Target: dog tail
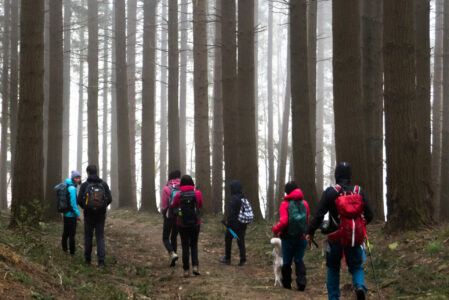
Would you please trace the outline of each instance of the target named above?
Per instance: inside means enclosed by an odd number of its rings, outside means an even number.
[[[271,238],[270,243],[280,250],[281,252],[282,250],[281,251],[282,248],[281,243],[281,239],[277,238]]]

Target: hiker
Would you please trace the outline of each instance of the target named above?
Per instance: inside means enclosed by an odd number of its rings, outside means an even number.
[[[181,172],[177,170],[170,173],[169,176],[167,185],[164,187],[161,200],[160,206],[163,217],[163,234],[162,239],[165,247],[169,255],[170,267],[174,267],[178,259],[177,250],[177,240],[178,232],[176,222],[176,217],[173,213],[173,209],[171,207],[175,196],[179,191]]]
[[[251,206],[248,201],[244,196],[242,192],[242,183],[238,180],[232,180],[229,184],[231,192],[231,198],[228,217],[226,226],[227,228],[225,236],[225,257],[218,260],[220,263],[229,264],[231,263],[231,255],[232,241],[234,237],[229,228],[237,235],[237,241],[240,252],[240,259],[239,266],[244,266],[246,262],[245,234],[246,232],[247,224],[251,222],[254,217]]]
[[[98,266],[101,267],[105,267],[105,251],[104,230],[107,208],[112,201],[112,197],[109,187],[97,174],[97,167],[94,165],[89,165],[86,169],[88,177],[86,181],[81,185],[78,196],[78,205],[84,209],[84,214],[85,254],[85,263],[89,265],[91,264],[92,241],[94,229],[95,233],[97,246]]]
[[[175,195],[172,207],[176,216],[177,214],[177,221],[178,231],[181,237],[183,270],[184,270],[184,277],[189,277],[189,252],[191,252],[193,274],[197,276],[200,275],[198,267],[199,266],[198,257],[198,240],[200,229],[201,220],[200,210],[203,206],[203,201],[201,193],[199,190],[195,190],[195,186],[192,178],[188,175],[183,175],[180,182],[180,192]]]
[[[67,244],[67,240],[69,240],[69,252],[71,256],[74,256],[76,248],[75,247],[75,239],[77,223],[80,219],[80,213],[78,209],[77,202],[77,191],[76,186],[80,185],[81,181],[81,174],[77,171],[71,171],[71,177],[67,178],[65,181],[70,199],[70,210],[63,214],[63,231],[61,243],[62,243],[62,250],[67,253],[68,249]]]
[[[360,187],[351,185],[351,170],[350,165],[346,162],[340,162],[335,169],[335,175],[336,185],[328,187],[323,193],[316,213],[309,228],[308,237],[309,242],[313,240],[315,231],[319,228],[323,221],[325,215],[329,212],[329,225],[323,233],[328,234],[326,245],[327,284],[328,296],[329,300],[339,299],[340,295],[339,285],[340,283],[340,268],[342,257],[344,255],[349,271],[352,275],[353,286],[358,299],[364,299],[367,289],[364,283],[364,270],[362,264],[363,251],[362,246],[364,238],[364,226],[371,221],[374,216],[367,198],[364,192]],[[347,204],[354,211],[359,211],[356,216],[349,218],[345,214]],[[349,224],[349,234],[344,235],[344,228],[348,228],[345,224]],[[354,201],[345,201],[345,199],[351,199]]]
[[[285,191],[286,195],[279,208],[280,221],[272,230],[275,237],[280,236],[282,243],[282,278],[281,282],[284,288],[291,289],[292,275],[292,262],[294,259],[295,265],[295,270],[297,287],[299,291],[304,291],[307,283],[306,276],[306,268],[303,259],[307,243],[306,235],[309,222],[309,205],[303,198],[303,193],[295,182],[291,181],[285,185]]]

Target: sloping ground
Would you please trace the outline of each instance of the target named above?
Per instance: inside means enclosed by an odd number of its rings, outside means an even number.
[[[60,251],[61,224],[42,224],[42,231],[30,231],[24,234],[6,229],[7,217],[2,215],[0,237],[0,299],[292,299],[327,299],[325,282],[326,270],[322,248],[307,250],[305,260],[307,268],[308,285],[304,293],[275,288],[271,254],[272,248],[269,242],[271,235],[271,225],[264,222],[250,225],[247,232],[248,265],[237,267],[238,257],[237,245],[233,247],[233,265],[227,266],[217,263],[224,250],[224,230],[220,224],[220,218],[209,218],[204,221],[201,228],[199,247],[200,276],[184,279],[180,261],[175,268],[168,268],[168,257],[161,241],[161,217],[116,210],[108,215],[106,233],[107,269],[99,269],[94,265],[86,267],[83,263],[83,243],[82,224],[78,225],[76,257],[71,258]],[[387,236],[381,232],[381,224],[369,227],[375,266],[384,299],[449,299],[449,226],[416,232],[409,232],[396,236]],[[341,277],[342,299],[353,299],[350,276],[345,268]],[[367,256],[366,279],[369,290],[369,299],[377,299],[371,267]],[[324,236],[317,236],[318,244],[323,246]]]

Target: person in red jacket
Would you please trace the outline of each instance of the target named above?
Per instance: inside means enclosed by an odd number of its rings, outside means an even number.
[[[283,260],[282,273],[282,284],[284,288],[291,289],[292,274],[292,262],[294,259],[295,265],[296,281],[298,290],[304,291],[306,284],[306,268],[304,264],[303,259],[307,243],[306,234],[309,221],[309,208],[308,204],[303,198],[303,194],[295,182],[291,181],[285,185],[285,191],[286,195],[279,208],[280,219],[279,223],[272,229],[274,236],[282,238],[282,256]]]
[[[200,275],[198,268],[198,240],[200,229],[201,220],[200,215],[200,209],[203,208],[203,200],[201,192],[199,190],[195,190],[195,186],[192,178],[188,174],[181,177],[180,188],[180,192],[176,194],[172,206],[175,215],[177,215],[177,221],[178,231],[181,237],[182,251],[182,258],[184,273],[184,277],[188,277],[190,268],[189,261],[190,252],[191,252],[193,272],[194,275]]]

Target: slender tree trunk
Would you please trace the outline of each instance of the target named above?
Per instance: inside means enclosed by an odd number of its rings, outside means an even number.
[[[155,107],[156,97],[155,93],[156,71],[156,18],[157,0],[153,0],[144,2],[144,43],[143,47],[142,94],[142,163],[142,197],[140,210],[157,213],[155,182]]]
[[[327,40],[325,38],[325,28],[326,16],[323,8],[318,11],[318,32],[317,47],[318,51],[317,64],[317,78],[316,82],[317,86],[316,113],[316,155],[315,159],[316,165],[316,186],[319,193],[323,192],[324,184],[324,129],[325,95],[324,91],[325,71],[324,65],[325,53],[325,48],[327,44]]]
[[[307,34],[308,56],[309,87],[309,91],[310,111],[312,147],[314,157],[315,165],[315,169],[314,173],[316,176],[316,169],[317,149],[316,145],[317,121],[317,114],[316,79],[316,70],[317,58],[316,54],[317,50],[317,22],[318,0],[309,0],[307,10]],[[316,180],[315,183],[316,186]]]
[[[255,111],[255,122],[256,144],[256,148],[258,149],[259,128],[258,124],[259,114],[259,110],[258,103],[259,105],[258,96],[259,91],[258,80],[258,56],[259,58],[258,52],[259,54],[258,47],[258,34],[256,31],[259,25],[259,0],[254,0],[254,31],[255,29],[254,38],[254,79]]]
[[[44,99],[43,116],[44,120],[43,135],[44,141],[43,139],[44,163],[43,173],[44,195],[45,198],[45,187],[47,179],[47,158],[48,150],[47,152],[48,144],[48,131],[49,109],[49,97],[50,67],[49,68],[50,62],[50,27],[49,4],[50,0],[44,0],[45,4],[44,37]]]
[[[414,18],[412,1],[402,0],[383,0],[383,18],[384,22],[383,33],[384,38],[385,102],[386,151],[387,165],[387,194],[388,216],[387,228],[391,231],[399,231],[413,229],[430,222],[431,218],[429,204],[424,201],[424,193],[420,179],[421,166],[418,162],[418,139],[416,125],[414,118],[416,106],[415,69]]]
[[[103,24],[104,28],[103,31],[104,35],[103,48],[103,102],[102,135],[102,175],[103,179],[109,182],[107,178],[108,176],[108,137],[108,128],[109,106],[109,101],[108,96],[109,90],[108,86],[109,82],[109,66],[108,62],[109,58],[109,38],[107,30],[110,13],[109,4],[103,5],[103,9],[105,16],[105,20]]]
[[[188,47],[187,43],[188,33],[188,22],[187,18],[188,12],[188,4],[187,0],[181,0],[181,26],[180,30],[181,34],[180,41],[181,45],[180,60],[180,123],[180,147],[181,165],[181,169],[182,173],[186,173],[186,129],[187,125],[186,121],[186,117],[187,85],[187,57]]]
[[[434,212],[433,216],[435,220],[439,220],[440,192],[441,170],[440,166],[441,162],[441,138],[442,116],[441,112],[442,108],[442,78],[443,74],[442,70],[443,62],[442,55],[443,57],[443,34],[444,0],[436,0],[436,7],[435,12],[436,16],[435,35],[434,68],[433,92],[434,94],[432,112],[433,119],[432,120],[432,168],[432,177],[434,196],[433,206],[434,208]]]
[[[181,166],[180,163],[180,149],[179,126],[178,96],[179,64],[178,39],[178,0],[169,0],[169,11],[168,26],[169,48],[168,52],[169,58],[168,66],[169,70],[168,89],[168,114],[169,118],[168,127],[169,151],[169,171],[179,170]]]
[[[449,218],[449,178],[448,174],[449,166],[449,97],[449,0],[445,0],[444,5],[444,14],[443,49],[443,114],[442,137],[441,164],[441,177],[440,206],[439,210],[440,212],[439,221],[447,221]]]
[[[267,67],[267,91],[268,113],[268,137],[267,141],[268,163],[268,181],[267,194],[266,198],[267,200],[267,212],[266,216],[272,217],[274,209],[274,180],[275,182],[274,173],[274,150],[273,143],[274,145],[273,136],[273,83],[272,74],[273,44],[273,3],[269,2],[268,4],[269,8],[268,17],[268,39],[267,60],[268,58]]]
[[[159,185],[161,196],[162,198],[163,187],[166,185],[168,176],[167,175],[167,148],[168,144],[167,135],[167,129],[168,125],[167,116],[167,101],[168,103],[167,94],[167,66],[168,62],[167,47],[167,40],[168,34],[166,26],[162,26],[161,35],[161,74],[160,87],[161,91],[160,122],[160,181]],[[162,14],[161,18],[165,25],[165,20],[167,20],[167,0],[162,0]]]
[[[71,37],[72,30],[71,26],[72,6],[72,0],[64,0],[63,4],[64,6],[64,45],[63,72],[63,80],[64,78],[63,87],[63,127],[62,132],[63,137],[62,152],[62,177],[69,176],[69,151],[70,129],[70,97],[71,91],[70,87],[71,59]]]
[[[294,179],[302,190],[305,198],[308,202],[313,212],[317,205],[317,198],[315,184],[315,171],[314,156],[311,133],[313,127],[310,115],[310,105],[308,85],[300,83],[309,82],[308,63],[307,30],[307,5],[305,0],[295,0],[290,2],[290,16],[291,54],[291,73],[292,113],[292,140],[294,171]]]
[[[120,171],[119,188],[120,199],[119,206],[136,210],[137,206],[134,198],[133,198],[131,172],[129,137],[128,100],[127,84],[126,45],[126,35],[125,0],[115,0],[115,11],[116,53],[116,81],[117,103],[117,136],[120,141],[118,145],[118,170]]]
[[[44,65],[44,5],[44,0],[22,0],[21,9],[21,29],[20,38],[21,42],[20,61],[20,103],[18,115],[18,124],[14,178],[12,205],[11,226],[28,225],[38,227],[41,215],[40,210],[42,205],[43,191],[43,178],[39,175],[43,173],[43,107],[44,93],[43,89]],[[31,177],[30,174],[38,174]]]
[[[88,164],[98,166],[99,161],[98,124],[98,1],[94,0],[88,0],[88,98],[87,113],[88,135]]]
[[[363,0],[362,5],[362,73],[363,79],[364,115],[366,148],[367,152],[366,155],[368,167],[370,173],[368,185],[365,191],[371,204],[376,219],[380,220],[384,220],[383,183],[384,185],[383,172],[383,79],[382,56],[382,1]]]
[[[63,76],[60,75],[63,74],[63,19],[62,0],[54,0],[50,2],[49,10],[50,16],[50,64],[49,109],[48,132],[47,164],[46,181],[46,189],[44,207],[44,218],[48,220],[53,220],[58,219],[59,215],[54,198],[53,187],[61,181],[62,163],[63,125]]]
[[[4,3],[3,38],[2,37],[3,58],[2,81],[2,102],[1,125],[1,137],[0,160],[0,209],[7,209],[8,205],[7,200],[7,189],[8,191],[7,176],[8,170],[7,163],[8,141],[8,132],[9,110],[9,92],[8,88],[9,86],[9,69],[10,37],[10,19],[11,9],[10,0],[5,0]]]
[[[239,164],[239,178],[242,182],[245,195],[251,203],[253,208],[256,220],[262,218],[259,200],[258,181],[258,152],[256,138],[255,121],[255,117],[254,58],[254,0],[238,1],[238,43],[239,47],[238,56],[238,115],[240,120],[245,120],[245,122],[239,122]]]
[[[195,153],[195,169],[196,185],[201,191],[205,200],[205,212],[212,212],[211,197],[210,159],[209,127],[208,88],[208,60],[207,37],[207,5],[206,0],[193,1],[193,23],[194,29],[193,33],[194,43],[194,97],[195,95],[194,108],[195,112],[194,117]]]
[[[212,185],[213,212],[217,214],[222,212],[223,190],[223,108],[222,72],[222,21],[223,23],[222,14],[221,0],[216,0],[215,3],[216,7],[215,16],[216,16],[215,25],[214,77],[214,94],[213,117],[213,149],[212,156],[213,154]]]
[[[84,126],[85,122],[84,117],[84,71],[85,53],[84,48],[85,50],[85,30],[83,26],[80,26],[80,49],[79,54],[80,52],[79,65],[79,86],[78,94],[79,96],[78,103],[77,142],[77,170],[82,173],[83,161],[83,153],[84,135],[83,137],[84,131]],[[82,7],[85,7],[85,1],[82,2]]]
[[[131,153],[130,158],[131,166],[132,194],[133,202],[136,202],[136,154],[135,156],[136,150],[136,90],[135,86],[136,78],[136,42],[137,20],[137,0],[127,0],[127,61],[128,83],[129,120],[130,152]]]

